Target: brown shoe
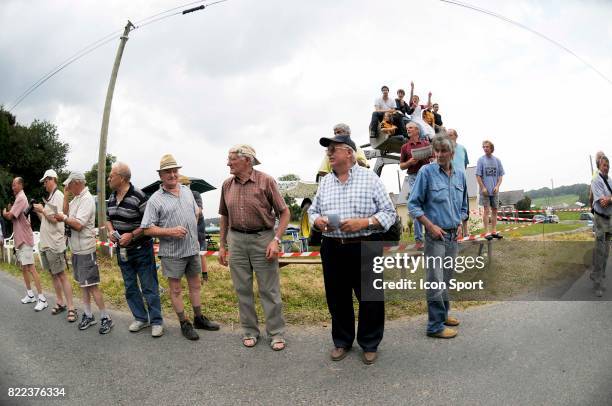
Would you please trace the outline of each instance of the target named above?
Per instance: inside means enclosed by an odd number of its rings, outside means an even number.
[[[448,316],[446,321],[443,323],[447,326],[459,326],[460,322],[458,319],[450,316]]]
[[[334,347],[331,352],[330,355],[332,361],[340,361],[344,359],[347,355],[350,349],[348,349],[340,347]]]
[[[377,352],[363,352],[362,356],[362,360],[364,364],[369,365],[373,364],[376,361],[377,357]]]
[[[444,328],[444,329],[436,333],[427,333],[427,336],[437,338],[441,338],[448,339],[453,338],[457,335],[457,331],[449,328]]]

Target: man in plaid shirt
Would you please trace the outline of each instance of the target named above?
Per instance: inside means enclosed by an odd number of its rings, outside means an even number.
[[[396,220],[396,212],[381,180],[371,171],[356,164],[356,146],[350,137],[350,128],[345,124],[339,124],[334,127],[334,138],[320,138],[320,144],[326,148],[333,171],[321,180],[317,194],[308,212],[312,225],[323,232],[321,252],[327,303],[332,320],[332,337],[335,345],[331,353],[331,359],[338,362],[346,356],[355,339],[354,314],[352,295],[353,290],[359,302],[359,323],[357,331],[357,341],[363,350],[362,360],[366,364],[375,363],[377,348],[383,336],[384,326],[384,301],[382,297],[377,300],[364,300],[362,289],[362,268],[366,272],[365,277],[372,271],[369,267],[362,267],[362,247],[361,242],[378,240],[374,234],[388,230]],[[367,259],[363,264],[368,265]]]

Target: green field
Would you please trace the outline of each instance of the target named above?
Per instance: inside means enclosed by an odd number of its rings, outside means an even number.
[[[550,197],[543,197],[537,198],[532,200],[532,204],[538,207],[543,207],[565,204],[572,206],[578,201],[579,196],[574,194],[563,195],[555,196],[551,199]]]

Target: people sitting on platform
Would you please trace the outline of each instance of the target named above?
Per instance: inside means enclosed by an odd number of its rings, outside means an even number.
[[[385,113],[389,112],[392,113],[392,121],[395,126],[400,129],[400,133],[404,136],[402,117],[402,113],[396,111],[396,101],[389,97],[389,87],[385,85],[381,87],[382,97],[375,100],[374,106],[375,110],[372,114],[370,126],[369,127],[370,137],[375,138],[377,135],[379,123],[383,120]]]

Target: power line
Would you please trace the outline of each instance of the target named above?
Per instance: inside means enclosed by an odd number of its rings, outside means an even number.
[[[570,49],[557,41],[525,25],[521,23],[501,15],[479,7],[457,1],[449,0],[439,0],[442,2],[459,6],[483,13],[517,26],[530,32],[542,38],[565,51],[576,58],[586,66],[592,70],[605,80],[612,85],[612,81],[600,71]]]
[[[122,29],[108,34],[81,49],[48,72],[31,85],[17,97],[8,111],[12,111],[16,107],[29,95],[54,76],[70,65],[88,54],[114,40],[118,34],[122,33]],[[143,19],[137,21],[134,30],[176,15],[184,13],[182,10],[172,13],[173,11],[197,4],[204,3],[204,0],[190,2],[152,15]],[[208,7],[212,5],[224,2],[229,0],[220,0],[201,6]]]

